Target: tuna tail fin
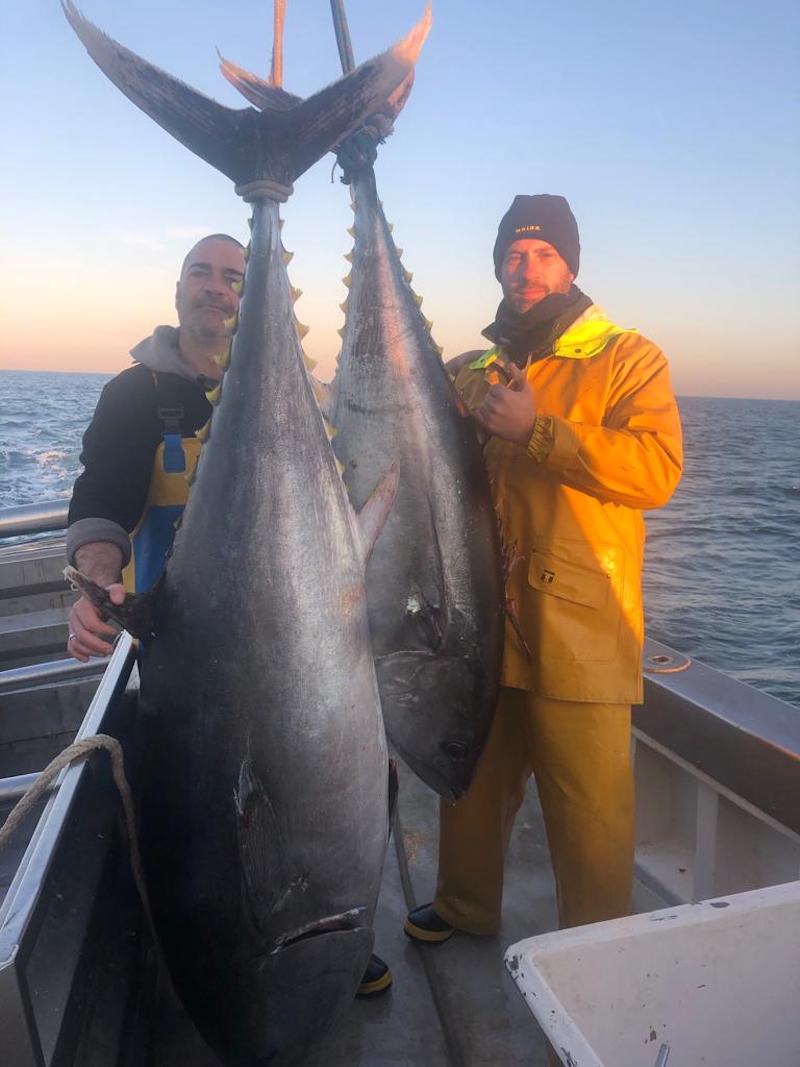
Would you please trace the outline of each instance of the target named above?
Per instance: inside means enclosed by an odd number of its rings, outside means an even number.
[[[387,103],[387,111],[393,121],[405,106],[412,90],[414,82],[414,69],[412,69],[406,78],[397,88],[390,97]]]
[[[289,93],[277,86],[227,59],[218,51],[221,72],[228,82],[234,86],[248,101],[260,110],[286,110],[301,102],[302,98]]]
[[[151,591],[139,594],[127,594],[121,605],[113,604],[107,591],[74,567],[68,565],[63,571],[64,578],[71,583],[73,589],[81,592],[98,610],[102,615],[111,619],[136,638],[144,637],[149,631],[156,599],[160,591],[162,579],[158,581]]]
[[[240,92],[243,97],[260,110],[286,110],[300,102],[302,98],[295,96],[276,86],[269,81],[239,66],[218,53],[220,57],[220,70],[224,77]],[[389,124],[389,128],[406,103],[410,95],[414,80],[413,68],[377,111],[368,117],[367,122],[380,116]]]
[[[234,110],[217,103],[117,43],[84,18],[71,0],[62,0],[62,7],[71,26],[99,67],[126,96],[185,146],[240,185],[264,179],[288,186],[328,151],[361,125],[364,119],[378,109],[409,74],[430,28],[430,11],[406,37],[384,53],[358,67],[355,71],[305,100],[291,104],[287,93],[273,99],[273,105],[261,113],[249,108]]]
[[[399,465],[395,461],[356,515],[356,520],[363,561],[366,564],[389,515],[399,484]]]
[[[235,64],[223,56],[218,50],[220,70],[225,78],[252,104],[260,109],[287,110],[301,102],[301,98]]]

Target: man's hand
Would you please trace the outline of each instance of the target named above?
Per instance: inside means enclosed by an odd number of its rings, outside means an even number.
[[[102,619],[95,606],[84,597],[80,597],[72,607],[68,620],[69,635],[67,645],[68,654],[85,663],[91,656],[106,656],[112,653],[113,645],[104,638],[115,637],[119,630]],[[103,585],[108,591],[113,603],[121,604],[125,596],[124,586],[118,581],[123,557],[117,545],[106,542],[84,544],[75,554],[75,562],[79,570],[98,584]]]
[[[69,636],[66,650],[75,658],[85,663],[92,656],[107,656],[113,652],[113,645],[103,637],[116,637],[118,629],[103,620],[92,603],[82,596],[72,607],[68,618]],[[120,583],[112,583],[106,587],[114,604],[121,604],[125,597],[125,587]]]
[[[525,372],[512,362],[502,363],[498,360],[501,369],[509,378],[508,385],[495,384],[490,386],[481,404],[473,413],[474,418],[486,432],[525,447],[533,431],[536,416],[534,394]]]

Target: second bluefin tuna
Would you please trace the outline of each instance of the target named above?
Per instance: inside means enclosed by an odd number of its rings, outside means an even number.
[[[394,506],[367,568],[369,617],[385,725],[391,741],[417,775],[445,798],[455,799],[466,793],[491,724],[497,695],[504,627],[504,586],[499,532],[477,435],[449,379],[383,213],[371,164],[351,154],[350,186],[355,219],[343,338],[336,376],[324,400],[336,433],[333,442],[354,507],[362,507],[381,472],[394,462],[399,464],[399,487]],[[255,75],[223,61],[223,73],[252,102],[263,109],[273,106],[274,88]],[[396,90],[376,121],[391,121],[402,108],[411,89],[412,75]]]

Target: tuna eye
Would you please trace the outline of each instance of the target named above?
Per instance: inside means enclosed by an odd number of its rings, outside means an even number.
[[[444,744],[443,747],[445,754],[451,759],[455,761],[462,761],[467,758],[468,748],[464,743],[451,741]]]

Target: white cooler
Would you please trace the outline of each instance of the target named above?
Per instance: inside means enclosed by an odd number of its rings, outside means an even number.
[[[520,941],[506,951],[506,966],[545,1033],[567,1067],[747,1067],[800,1067],[800,885],[799,881],[718,899],[552,933]]]

